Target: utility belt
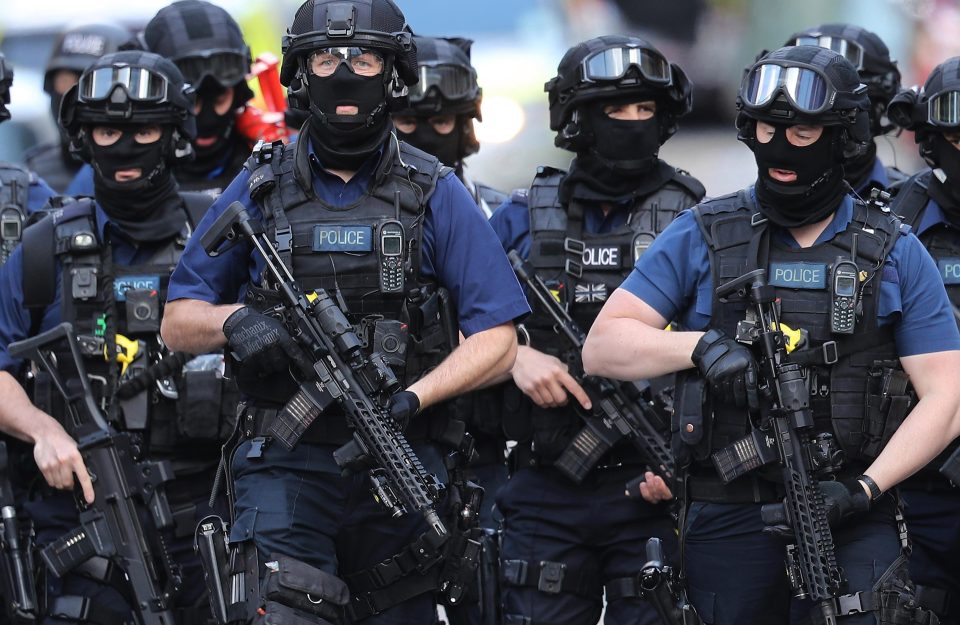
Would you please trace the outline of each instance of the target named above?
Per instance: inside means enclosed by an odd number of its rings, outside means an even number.
[[[698,502],[739,504],[756,503],[770,503],[782,501],[785,495],[783,485],[752,475],[745,475],[725,485],[717,475],[704,475],[702,476],[690,476],[687,481],[687,500]]]
[[[591,471],[591,475],[600,476],[607,472],[620,469],[632,469],[638,472],[643,472],[644,464],[637,458],[638,452],[630,444],[619,444],[602,456],[597,464]],[[508,459],[508,464],[511,474],[523,468],[548,468],[555,469],[556,458],[543,457],[534,451],[529,442],[516,445],[510,452]]]

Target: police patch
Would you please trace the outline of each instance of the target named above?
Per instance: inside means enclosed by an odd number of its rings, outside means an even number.
[[[949,285],[953,285],[960,284],[960,258],[945,258],[938,260],[938,267],[944,284]]]
[[[129,290],[159,290],[160,286],[160,280],[159,276],[141,275],[127,275],[123,276],[117,276],[114,280],[115,299],[118,303],[126,301],[126,292]]]
[[[582,254],[582,262],[585,267],[601,267],[620,268],[620,250],[619,246],[586,246]]]
[[[362,225],[319,225],[314,225],[313,238],[313,251],[322,252],[370,252],[373,248],[372,226]]]
[[[605,284],[600,283],[598,284],[577,284],[575,287],[575,303],[593,303],[606,301],[607,297],[607,289]]]
[[[788,263],[772,262],[770,266],[770,284],[780,287],[799,289],[826,289],[827,275],[827,268],[826,264],[800,262]]]

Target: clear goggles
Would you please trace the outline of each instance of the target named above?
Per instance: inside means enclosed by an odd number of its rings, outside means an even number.
[[[347,63],[347,67],[357,75],[370,77],[382,74],[385,66],[383,55],[377,51],[365,48],[353,47],[330,47],[316,50],[307,57],[307,69],[313,74],[320,77],[327,77],[332,75],[339,67],[341,63]]]
[[[928,109],[927,111],[928,121],[931,125],[938,126],[945,126],[949,127],[960,126],[960,91],[952,90],[950,91],[943,91],[929,98],[927,105]]]
[[[167,79],[159,73],[145,68],[125,66],[126,67],[102,67],[86,72],[80,77],[78,85],[79,101],[99,101],[107,99],[117,86],[121,87],[131,100],[142,102],[152,102],[161,103],[166,101],[169,85]]]
[[[623,77],[631,67],[636,67],[644,79],[650,82],[658,84],[669,85],[672,80],[670,65],[660,54],[647,49],[636,47],[619,47],[602,50],[594,53],[585,58],[582,63],[583,78],[588,81],[607,80],[617,80]]]
[[[863,47],[855,41],[839,37],[823,35],[803,35],[796,38],[787,44],[790,45],[801,45],[818,47],[831,50],[841,55],[849,61],[859,71],[863,69],[864,53]]]
[[[836,91],[824,75],[818,71],[810,68],[791,66],[783,66],[771,63],[763,63],[755,66],[750,70],[741,87],[740,97],[746,107],[758,109],[766,107],[774,100],[778,93],[784,93],[789,102],[798,112],[806,114],[817,114],[830,108],[836,95]]]
[[[417,101],[423,99],[431,88],[436,89],[446,100],[459,100],[467,98],[475,94],[476,88],[476,79],[475,74],[462,66],[454,65],[438,65],[432,66],[420,65],[419,70],[419,82],[409,88],[409,95],[412,101]]]
[[[245,79],[250,67],[249,59],[244,55],[234,52],[218,52],[207,55],[185,57],[176,60],[176,64],[183,75],[186,82],[198,89],[205,79],[210,78],[224,87],[236,85]]]

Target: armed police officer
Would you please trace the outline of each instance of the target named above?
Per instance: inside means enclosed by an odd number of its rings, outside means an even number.
[[[456,173],[487,216],[507,198],[506,194],[481,183],[473,181],[466,173],[464,159],[479,151],[480,146],[475,133],[473,120],[481,120],[480,105],[483,93],[478,84],[476,70],[472,65],[470,55],[472,40],[460,38],[436,38],[419,36],[414,38],[417,46],[420,75],[418,83],[411,88],[409,96],[410,107],[393,114],[393,122],[400,138],[414,146],[438,157],[441,162],[455,169]]]
[[[920,154],[930,167],[916,174],[903,184],[892,206],[892,211],[911,227],[935,260],[955,313],[960,302],[960,158],[960,56],[945,61],[933,69],[921,90],[906,90],[894,98],[889,109],[890,119],[905,129],[914,131]],[[956,520],[960,511],[960,491],[937,471],[949,453],[944,453],[905,482],[901,489],[907,505],[906,517],[914,547],[910,563],[911,577],[918,586],[918,601],[938,614],[944,623],[960,623],[960,574],[956,565],[960,552],[960,532]],[[957,443],[952,443],[949,450],[957,449]]]
[[[241,132],[237,122],[246,111],[254,94],[245,80],[251,65],[251,54],[238,24],[225,9],[203,0],[179,0],[159,10],[137,38],[143,48],[173,61],[196,93],[196,114],[197,136],[191,141],[195,158],[177,166],[175,176],[179,185],[185,190],[206,193],[215,198],[238,173],[249,156],[252,145],[263,136],[247,136]],[[68,192],[77,196],[89,192],[92,181],[92,172],[84,169],[71,184]]]
[[[822,565],[836,575],[838,565],[848,580],[794,578],[801,589],[827,586],[832,595],[819,604],[824,613],[845,614],[838,623],[911,622],[917,611],[902,612],[902,564],[894,487],[937,455],[960,431],[957,409],[960,395],[952,373],[960,363],[960,337],[934,264],[917,239],[888,211],[863,204],[847,194],[842,162],[865,149],[870,140],[867,93],[851,63],[835,52],[810,45],[776,49],[746,71],[738,99],[738,137],[755,153],[758,182],[740,192],[707,201],[679,215],[639,260],[634,271],[603,308],[587,341],[583,364],[589,373],[631,379],[683,371],[675,395],[673,432],[678,464],[687,464],[687,487],[677,494],[689,502],[682,538],[691,599],[704,621],[712,623],[784,623],[789,617],[790,593],[776,517],[761,518],[762,504],[782,501],[785,483],[808,476],[764,469],[722,481],[714,462],[734,457],[729,446],[737,443],[749,465],[723,464],[724,476],[771,461],[763,435],[770,432],[770,422],[755,424],[750,416],[757,411],[809,407],[815,420],[810,428],[824,454],[788,457],[781,462],[817,462],[828,471],[813,488],[823,493],[826,501],[792,530],[806,539],[815,528],[822,539],[803,561],[793,558],[794,572]],[[775,330],[762,328],[760,313],[733,292],[717,294],[716,288],[757,269],[766,270],[768,285],[757,292],[767,308],[776,307],[784,325]],[[771,377],[771,367],[801,372],[810,400],[772,409],[769,398],[782,381]],[[781,333],[789,328],[801,335],[791,354],[758,370],[759,349],[784,345]],[[750,347],[734,339],[751,340],[750,328],[764,336],[781,335]],[[664,332],[669,320],[677,320],[686,331]]]
[[[900,89],[900,73],[896,63],[891,59],[888,48],[879,36],[870,31],[851,24],[824,24],[803,31],[792,36],[784,45],[807,45],[823,47],[840,53],[856,67],[862,83],[867,85],[867,94],[870,100],[869,116],[871,136],[875,139],[868,142],[866,151],[850,158],[844,163],[844,177],[859,196],[864,199],[869,198],[872,189],[884,190],[906,179],[906,175],[894,167],[884,165],[877,156],[876,138],[883,136],[896,128],[885,117],[887,106]]]
[[[416,50],[402,12],[391,0],[307,1],[298,10],[284,42],[281,81],[289,87],[291,105],[309,113],[296,144],[261,146],[213,207],[200,228],[201,233],[234,202],[240,201],[256,222],[261,222],[287,268],[304,292],[323,287],[334,297],[371,351],[385,355],[400,379],[417,380],[392,398],[390,412],[399,422],[410,422],[405,433],[430,471],[437,471],[437,447],[426,441],[442,428],[424,409],[481,384],[511,367],[515,352],[514,320],[529,309],[488,223],[454,173],[431,156],[396,140],[389,113],[404,106],[404,91],[418,79]],[[246,552],[251,585],[278,566],[295,567],[309,585],[249,598],[249,617],[265,606],[271,622],[334,622],[347,601],[344,578],[351,589],[347,618],[380,623],[433,622],[437,549],[417,539],[423,523],[410,516],[393,519],[369,496],[366,475],[342,476],[333,453],[352,437],[344,413],[332,406],[308,428],[289,452],[270,432],[298,385],[289,372],[303,369],[305,353],[270,310],[278,301],[277,285],[250,244],[240,243],[212,259],[193,238],[172,279],[162,336],[172,348],[198,350],[228,345],[236,366],[235,375],[245,397],[240,445],[232,453],[233,508],[232,543]],[[385,253],[402,258],[402,277],[390,271]],[[456,339],[458,328],[466,338],[441,363]]]
[[[37,174],[18,164],[7,162],[0,162],[0,267],[4,264],[21,239],[22,233],[29,215],[38,211],[55,192]],[[0,53],[0,123],[9,119],[12,115],[7,107],[11,100],[10,93],[14,76],[13,68],[7,61],[4,55]]]
[[[65,96],[60,121],[71,136],[71,149],[94,167],[95,197],[71,203],[27,229],[23,242],[0,271],[0,387],[4,400],[0,409],[0,429],[33,445],[33,456],[47,483],[56,490],[79,486],[88,505],[94,502],[93,484],[75,441],[64,429],[70,427],[65,405],[38,375],[27,379],[24,363],[10,356],[7,345],[69,321],[84,347],[85,363],[96,401],[117,429],[131,433],[143,457],[171,462],[175,480],[168,493],[175,527],[162,538],[182,576],[181,592],[175,597],[180,623],[203,622],[202,572],[191,547],[198,502],[206,501],[219,447],[231,430],[235,407],[219,372],[223,357],[207,356],[190,361],[167,352],[158,336],[168,277],[210,200],[205,196],[181,193],[170,171],[176,162],[189,156],[195,129],[192,96],[175,64],[152,53],[129,51],[105,55],[82,73],[78,83]],[[95,567],[57,579],[51,574],[49,622],[121,623],[131,619],[126,582],[90,577]],[[73,501],[67,493],[48,492],[26,505],[37,526],[40,546],[54,542],[78,523]],[[32,382],[32,399],[19,382]],[[68,352],[60,354],[61,368],[70,360]],[[104,536],[104,540],[125,541],[127,536]],[[153,552],[159,563],[167,556]]]
[[[59,109],[64,96],[71,87],[75,85],[82,71],[102,56],[116,51],[132,38],[131,33],[119,25],[110,23],[93,23],[68,28],[61,32],[56,41],[45,69],[43,88],[50,98],[51,113],[58,130],[58,141],[44,143],[27,150],[24,157],[27,166],[43,178],[59,193],[63,194],[84,163],[71,153],[69,148],[70,138],[66,131],[59,126]]]
[[[626,276],[635,261],[681,210],[697,203],[705,195],[702,184],[658,158],[659,147],[677,131],[677,120],[692,109],[692,88],[683,71],[643,39],[606,35],[571,47],[558,65],[558,75],[547,83],[551,129],[557,132],[556,145],[577,154],[568,172],[541,166],[528,193],[517,193],[494,213],[491,222],[505,250],[520,253],[554,292],[584,333],[589,328],[606,298]],[[503,400],[516,408],[502,418],[509,437],[520,441],[511,453],[512,477],[498,496],[498,507],[505,517],[500,568],[506,622],[597,623],[606,590],[608,623],[652,623],[658,620],[653,608],[640,601],[635,579],[646,561],[645,540],[660,536],[672,550],[675,544],[672,522],[664,505],[652,505],[624,495],[624,484],[643,473],[646,460],[630,444],[618,444],[575,479],[557,468],[560,458],[579,446],[574,436],[585,426],[581,413],[591,416],[592,401],[568,367],[568,354],[546,310],[535,308],[534,315],[522,325],[530,339],[520,348],[511,374],[514,385],[525,397]],[[661,477],[649,478],[665,489]]]

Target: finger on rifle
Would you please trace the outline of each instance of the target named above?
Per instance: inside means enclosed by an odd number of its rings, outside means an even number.
[[[85,501],[89,504],[92,504],[95,498],[94,488],[88,471],[81,457],[78,455],[74,461],[72,468],[73,473],[70,477],[70,486],[73,482],[73,474],[75,475],[82,489]]]
[[[588,410],[592,408],[592,403],[588,395],[581,385],[567,372],[562,372],[559,376],[559,381],[580,404],[584,408]]]

